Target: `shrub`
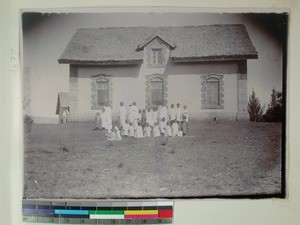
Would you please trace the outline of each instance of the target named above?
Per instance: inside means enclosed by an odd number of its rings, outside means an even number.
[[[282,98],[282,92],[276,91],[273,86],[271,95],[271,99],[265,114],[264,116],[264,120],[267,122],[281,122],[282,120],[283,103]]]
[[[254,122],[258,122],[262,121],[263,116],[263,108],[265,107],[261,107],[260,101],[259,100],[256,96],[254,91],[252,88],[252,93],[250,97],[249,96],[248,107],[248,111],[250,119],[250,121]]]

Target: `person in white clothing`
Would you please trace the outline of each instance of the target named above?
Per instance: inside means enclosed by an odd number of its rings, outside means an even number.
[[[180,107],[180,105],[181,104],[177,103],[176,114],[176,118],[177,122],[180,122],[181,121],[182,111]]]
[[[170,121],[169,120],[166,124],[166,136],[171,137],[172,137],[172,129],[170,125]]]
[[[160,131],[162,136],[167,136],[166,133],[166,128],[167,124],[166,126],[166,120],[164,116],[159,123],[159,125]]]
[[[166,122],[168,121],[168,112],[167,107],[165,103],[164,103],[160,106],[159,110],[159,114],[158,112],[159,116],[159,119],[162,120],[162,118],[165,118]]]
[[[118,128],[116,125],[114,129],[115,129],[116,140],[122,140],[122,139],[119,128]]]
[[[179,130],[179,126],[176,119],[175,119],[174,123],[172,125],[172,134],[174,138],[177,134]]]
[[[119,115],[118,113],[119,119],[119,125],[121,129],[123,126],[124,126],[126,118],[127,112],[127,111],[126,107],[125,107],[123,102],[120,102]]]
[[[154,108],[153,111],[152,116],[153,124],[158,123],[158,112],[156,108]]]
[[[146,124],[147,122],[149,126],[152,127],[153,127],[154,123],[153,122],[153,110],[149,108],[148,109],[146,112]]]
[[[169,115],[169,119],[171,123],[170,125],[172,125],[172,124],[176,118],[176,111],[174,107],[174,104],[171,104],[171,108],[170,108],[168,113]]]
[[[126,118],[125,123],[122,128],[122,132],[121,132],[123,136],[128,137],[129,133],[129,124],[127,119]]]
[[[129,105],[128,113],[127,117],[129,121],[129,123],[132,123],[134,121],[133,110],[132,105]]]
[[[151,137],[151,132],[152,128],[150,127],[148,123],[146,123],[144,130],[144,137]]]
[[[62,118],[62,123],[67,123],[68,121],[69,111],[69,107],[68,107],[63,111]]]
[[[133,117],[134,119],[138,119],[138,108],[135,101],[134,103],[133,101],[132,109]]]
[[[93,130],[101,130],[101,125],[102,127],[101,123],[101,119],[100,112],[97,112],[96,114],[95,121],[95,125]]]
[[[153,137],[160,137],[161,136],[158,124],[156,121],[154,124],[153,133]]]
[[[138,125],[136,131],[136,138],[143,138],[143,130],[140,122],[138,122]]]
[[[105,108],[106,122],[106,129],[111,130],[112,128],[112,110],[110,106],[109,107],[108,102],[105,107],[103,108]]]
[[[129,124],[129,135],[130,137],[134,137],[135,135],[134,127],[132,122],[130,123]]]
[[[101,115],[100,113],[101,123],[101,129],[104,130],[107,128],[106,116],[105,109],[106,108],[102,108]]]

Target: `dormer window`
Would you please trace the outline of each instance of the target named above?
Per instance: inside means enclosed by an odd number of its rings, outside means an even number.
[[[163,63],[162,60],[163,62],[162,57],[162,49],[160,48],[153,48],[152,51],[152,64],[155,65],[161,65]]]

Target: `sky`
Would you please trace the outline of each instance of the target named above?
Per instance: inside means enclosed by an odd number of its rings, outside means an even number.
[[[254,90],[262,105],[266,106],[270,100],[271,91],[273,87],[277,90],[282,91],[283,67],[282,59],[283,53],[283,48],[286,37],[284,27],[285,17],[280,14],[244,14],[188,13],[138,13],[83,13],[55,14],[26,13],[22,15],[23,23],[23,86],[24,88],[23,93],[31,98],[29,113],[36,116],[44,113],[45,109],[49,113],[44,116],[55,117],[55,110],[57,97],[57,93],[63,91],[68,92],[69,66],[64,64],[59,65],[57,60],[62,53],[75,31],[79,28],[118,27],[154,26],[197,26],[215,24],[244,24],[255,47],[258,53],[258,59],[254,59],[248,60],[248,95]],[[41,105],[41,102],[45,103],[44,96],[47,95],[56,96],[49,100],[50,104]],[[43,87],[51,82],[54,87],[46,91]]]

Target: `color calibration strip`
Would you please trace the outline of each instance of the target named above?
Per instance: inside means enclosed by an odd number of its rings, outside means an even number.
[[[88,202],[73,201],[69,202],[59,201],[23,200],[23,205],[22,210],[24,222],[54,223],[61,224],[164,224],[173,222],[173,201],[147,201],[143,202],[135,201],[99,201],[86,201]]]

